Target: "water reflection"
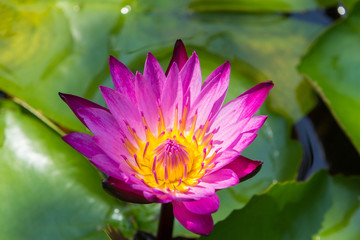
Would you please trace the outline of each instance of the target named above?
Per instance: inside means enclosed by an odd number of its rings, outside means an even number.
[[[127,5],[120,10],[123,15],[124,13],[124,15],[130,12],[131,8],[131,6]]]
[[[343,16],[346,15],[346,9],[342,6],[338,6],[337,11],[339,14],[339,15]]]
[[[111,216],[111,219],[119,221],[122,221],[124,218],[123,214],[121,213],[119,209],[116,208],[116,210],[115,208]]]
[[[36,143],[35,143],[24,133],[22,128],[15,124],[13,125],[11,124],[17,121],[12,116],[8,116],[7,119],[8,126],[5,133],[6,143],[7,141],[7,147],[12,150],[15,155],[16,159],[21,159],[26,164],[34,168],[39,171],[45,171],[51,163],[48,157],[40,153],[37,149]]]

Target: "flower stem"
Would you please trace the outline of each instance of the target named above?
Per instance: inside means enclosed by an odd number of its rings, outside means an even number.
[[[20,99],[15,97],[11,97],[12,100],[16,103],[23,107],[29,111],[42,121],[51,128],[55,131],[62,136],[64,136],[66,133],[53,122],[44,115],[38,110],[32,107],[27,103],[24,101]]]
[[[167,240],[172,239],[173,225],[174,221],[173,208],[171,203],[165,203],[161,205],[161,210],[159,223],[157,236],[156,240]]]

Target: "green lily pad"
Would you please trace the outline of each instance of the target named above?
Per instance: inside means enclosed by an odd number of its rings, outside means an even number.
[[[276,14],[231,14],[220,12],[206,14],[189,11],[183,1],[174,2],[170,5],[161,0],[153,2],[138,1],[142,3],[134,6],[134,12],[129,13],[120,32],[115,39],[115,55],[133,70],[142,70],[142,65],[147,51],[151,51],[156,57],[165,57],[170,58],[170,53],[175,39],[179,38],[183,39],[189,51],[205,50],[221,59],[229,60],[231,64],[240,61],[247,63],[250,68],[242,69],[243,73],[251,76],[260,73],[258,81],[273,80],[278,87],[270,94],[272,108],[292,121],[296,121],[313,108],[315,101],[312,95],[312,90],[308,83],[298,73],[296,67],[299,62],[299,58],[324,28],[324,26],[295,19]]]
[[[151,212],[140,205],[125,204],[112,198],[104,192],[101,186],[101,177],[99,173],[87,160],[64,142],[59,135],[35,118],[22,110],[15,104],[7,100],[0,100],[0,159],[1,163],[0,174],[0,194],[2,198],[0,205],[1,216],[0,221],[0,239],[55,239],[108,239],[103,230],[107,223],[111,223],[115,226],[119,226],[123,233],[128,236],[132,236],[137,229],[145,227],[145,229],[156,216],[153,211],[159,212],[155,207]]]
[[[98,85],[112,86],[107,61],[108,55],[112,54],[119,58],[133,70],[142,71],[146,52],[153,52],[157,57],[166,55],[169,61],[171,48],[177,38],[183,38],[189,50],[198,50],[203,48],[207,51],[231,62],[244,61],[251,67],[243,70],[251,76],[261,71],[262,78],[258,81],[273,80],[278,86],[271,94],[271,104],[273,109],[295,122],[314,106],[314,101],[304,96],[311,96],[311,89],[298,74],[295,68],[302,53],[324,27],[275,14],[265,15],[244,15],[216,13],[210,14],[198,14],[189,9],[187,1],[170,2],[162,0],[148,2],[143,0],[133,1],[59,1],[52,1],[0,2],[0,10],[3,17],[0,27],[0,89],[8,94],[20,99],[40,114],[71,130],[84,131],[84,128],[67,107],[57,96],[57,92],[71,93],[94,100],[100,104],[104,103],[98,90]],[[120,9],[127,9],[128,14],[122,14]]]
[[[258,0],[228,0],[224,1],[216,0],[194,0],[190,5],[191,8],[197,11],[232,11],[255,12],[288,12],[303,11],[310,10],[322,7],[336,6],[338,3],[338,1],[332,0],[331,1],[327,0],[272,0],[268,1]]]
[[[359,197],[360,191],[358,187],[360,184],[360,179],[356,177],[350,178],[345,178],[341,176],[329,177],[325,171],[321,171],[316,174],[307,182],[300,183],[296,182],[292,182],[284,184],[276,184],[263,195],[253,197],[249,203],[243,209],[235,211],[225,220],[216,225],[214,231],[207,237],[202,237],[201,239],[261,239],[345,239],[353,240],[358,239],[360,232],[358,226],[354,222],[359,219]]]
[[[8,2],[0,1],[0,9],[3,20],[0,24],[0,78],[0,89],[8,94],[20,98],[42,114],[68,128],[73,129],[85,129],[58,96],[57,92],[65,92],[92,98],[99,84],[103,82],[103,75],[109,75],[107,61],[109,53],[108,48],[109,35],[118,22],[122,22],[120,9],[125,5],[118,1],[109,1],[30,1],[25,3],[16,1]]]
[[[303,59],[299,67],[299,71],[308,77],[313,86],[317,90],[336,118],[356,147],[360,152],[360,126],[359,122],[360,114],[359,110],[360,108],[360,73],[359,69],[360,57],[359,53],[360,49],[359,41],[360,35],[360,2],[355,7],[350,16],[344,20],[339,22],[323,34],[312,47]]]

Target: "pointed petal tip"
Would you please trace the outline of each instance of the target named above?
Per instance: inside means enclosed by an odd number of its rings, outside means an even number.
[[[109,55],[109,61],[111,61],[117,58],[113,57],[115,56]]]
[[[223,65],[223,71],[230,71],[231,67],[231,65],[229,61],[226,61]]]
[[[69,104],[69,100],[71,100],[71,98],[77,98],[79,97],[71,94],[69,94],[58,92],[58,93],[60,97],[65,103]]]
[[[147,53],[147,57],[146,61],[151,60],[152,60],[156,59],[154,55],[150,52]]]
[[[142,75],[139,71],[136,71],[135,76],[136,78],[141,77],[143,77],[143,73]]]
[[[99,88],[101,92],[106,91],[108,91],[110,88],[111,90],[111,88],[104,86],[99,86]]]
[[[177,48],[181,47],[185,48],[185,46],[182,40],[181,39],[177,39],[175,43],[175,48]]]
[[[186,48],[182,40],[181,39],[177,39],[174,46],[174,53],[178,54],[179,56],[183,57],[187,56]]]
[[[107,95],[112,90],[113,91],[117,91],[115,90],[114,90],[108,87],[104,86],[99,86],[99,88],[103,96]]]
[[[239,182],[242,182],[247,180],[251,178],[257,174],[261,169],[263,164],[263,161],[260,161],[254,160],[252,161],[257,163],[255,164],[258,164],[256,168],[250,173],[243,177],[239,179]]]
[[[269,87],[270,89],[273,88],[274,84],[273,81],[266,81],[259,84],[263,84],[265,88],[266,87]]]
[[[192,55],[190,56],[192,57],[196,57],[194,58],[198,59],[198,55],[197,55],[196,51],[193,51]]]
[[[118,61],[119,63],[119,60],[113,56],[111,55],[109,55],[109,59],[108,60],[110,68],[111,67],[117,63]]]
[[[65,96],[64,95],[66,94],[59,92],[58,91],[58,95],[62,98],[61,99],[65,101]]]

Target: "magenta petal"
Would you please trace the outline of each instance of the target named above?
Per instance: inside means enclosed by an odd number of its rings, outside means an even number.
[[[201,179],[201,183],[205,186],[209,185],[216,189],[222,189],[236,185],[239,181],[239,179],[236,173],[230,169],[221,169],[213,173],[206,175]]]
[[[178,66],[179,70],[181,70],[185,64],[188,59],[188,55],[187,54],[186,49],[182,41],[183,40],[178,39],[175,44],[172,58],[169,64],[165,74],[167,76],[173,63],[176,63]]]
[[[194,116],[194,115],[197,110],[197,121],[196,128],[198,128],[201,124],[205,124],[206,120],[210,117],[214,117],[217,113],[221,107],[225,98],[229,83],[230,73],[230,65],[228,61],[214,71],[218,73],[207,81],[205,88],[203,88],[194,103],[189,114],[190,117]]]
[[[111,55],[109,58],[109,63],[110,71],[113,81],[115,89],[126,96],[134,103],[136,103],[135,90],[134,92],[135,81],[135,77],[133,73],[123,64]]]
[[[147,58],[145,63],[144,72],[143,74],[145,79],[150,83],[151,88],[153,91],[157,99],[159,99],[160,98],[160,94],[162,91],[164,83],[166,78],[161,66],[160,65],[154,56],[150,53],[148,53]]]
[[[158,100],[153,91],[151,91],[151,87],[149,82],[138,72],[137,71],[136,78],[136,82],[135,86],[136,90],[136,96],[138,100],[138,105],[140,113],[144,116],[147,123],[150,128],[151,132],[156,133],[158,124],[159,116],[158,104]]]
[[[83,133],[74,132],[62,137],[65,142],[66,142],[79,152],[89,158],[99,154],[103,154],[104,152],[96,145],[92,139],[93,136]]]
[[[108,156],[120,163],[121,162],[125,160],[122,156],[129,158],[132,158],[122,143],[123,139],[118,139],[111,136],[94,136],[92,139]]]
[[[175,109],[178,108],[178,117],[180,118],[182,111],[183,96],[182,91],[182,84],[179,77],[179,71],[176,63],[174,63],[170,70],[165,83],[161,96],[161,101],[160,105],[164,118],[165,122],[165,126],[173,126],[174,122]]]
[[[243,130],[243,132],[251,132],[255,133],[256,132],[260,129],[267,119],[267,116],[261,115],[256,116],[252,117]]]
[[[247,100],[246,105],[244,109],[241,114],[241,118],[244,118],[252,116],[260,107],[263,103],[268,95],[270,90],[272,89],[274,85],[271,81],[266,81],[268,82],[263,82],[255,86],[242,94],[239,98],[246,96],[247,96]]]
[[[234,142],[234,143],[229,146],[228,149],[234,150],[240,153],[248,146],[254,141],[257,136],[257,133],[242,133],[242,134],[238,136],[238,137]]]
[[[133,128],[134,128],[138,136],[143,139],[145,135],[144,129],[139,112],[137,106],[128,100],[126,96],[112,89],[102,86],[100,88],[106,103],[116,120],[119,124],[121,128],[126,128],[125,123],[127,123]],[[128,133],[127,129],[122,132]]]
[[[230,78],[230,64],[227,60],[226,62],[214,70],[207,78],[204,82],[201,88],[201,89],[205,89],[210,84],[215,84],[220,80],[221,82],[221,78]]]
[[[251,118],[244,118],[230,125],[221,125],[216,129],[211,129],[210,131],[216,130],[214,131],[215,133],[214,138],[219,141],[223,142],[217,146],[223,149],[227,148],[227,147],[233,143],[238,136],[242,133],[244,129],[247,125]]]
[[[198,184],[190,187],[188,191],[184,192],[177,192],[173,193],[174,199],[188,201],[200,200],[202,198],[207,198],[212,196],[215,194],[215,190],[214,187],[206,183],[201,182]]]
[[[123,201],[142,204],[151,203],[144,196],[142,191],[137,190],[133,189],[130,185],[121,180],[110,177],[105,181],[103,181],[103,188],[112,195],[117,198]]]
[[[186,104],[191,106],[199,94],[200,93],[202,81],[200,63],[198,57],[195,52],[192,55],[181,70],[179,74],[180,74],[180,78],[182,82],[182,86],[184,98],[184,105]]]
[[[174,215],[177,220],[188,230],[197,234],[204,235],[208,235],[212,231],[214,226],[213,221],[211,214],[207,214],[203,215],[193,213],[188,210],[181,201],[172,201]]]
[[[118,179],[125,180],[125,182],[128,178],[127,174],[121,171],[120,172],[119,164],[105,154],[100,154],[89,158],[89,161],[97,168],[101,171],[110,176],[114,177]]]
[[[186,208],[191,212],[197,214],[201,214],[201,215],[214,213],[215,212],[218,210],[219,206],[219,199],[217,195],[215,193],[213,196],[206,198],[202,198],[196,201],[184,201],[183,203]]]
[[[249,159],[243,156],[239,156],[233,161],[229,164],[223,167],[225,168],[222,169],[230,169],[234,171],[238,176],[241,182],[253,176],[259,171],[261,167],[263,162],[261,161],[257,161]]]
[[[239,153],[243,150],[254,140],[257,135],[255,134],[264,123],[268,116],[263,116],[259,115],[261,116],[257,116],[250,118],[246,118],[242,119],[235,123],[231,125],[229,125],[224,128],[220,125],[219,132],[215,134],[216,139],[224,141],[217,146],[225,149],[230,148],[239,152]]]
[[[116,162],[117,162],[117,168],[128,175],[134,173],[134,171],[131,167],[126,161],[126,160],[134,166],[138,165],[137,164],[134,159],[128,152],[125,148],[121,141],[121,139],[117,139],[110,136],[95,136],[94,135],[93,140],[107,155],[108,156]]]
[[[107,109],[93,102],[83,98],[73,95],[69,94],[59,93],[60,96],[63,100],[71,109],[80,121],[85,125],[86,125],[83,118],[79,116],[78,111],[79,109],[84,108],[98,108],[103,110],[108,111]]]
[[[111,135],[115,137],[122,137],[122,134],[123,135],[119,126],[114,118],[109,112],[99,108],[80,108],[78,111],[79,116],[83,119],[86,125],[91,132],[95,135]]]
[[[157,195],[153,193],[149,192],[145,192],[143,193],[145,197],[148,201],[149,201],[153,203],[167,203],[171,202],[172,199],[168,196],[163,194],[164,195]]]
[[[221,126],[222,128],[227,127],[239,121],[239,120],[251,117],[258,109],[261,106],[269,92],[273,86],[273,82],[264,82],[257,85],[249,90],[245,92],[235,99],[224,105],[219,112],[216,118],[214,119],[210,129],[215,129]]]

